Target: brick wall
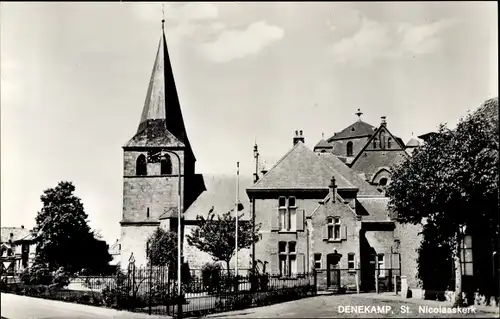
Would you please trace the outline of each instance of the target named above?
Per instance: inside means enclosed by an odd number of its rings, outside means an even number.
[[[256,259],[268,262],[266,270],[271,273],[277,273],[279,270],[278,265],[271,263],[271,254],[277,254],[279,249],[278,244],[281,241],[296,241],[296,250],[297,256],[304,256],[304,268],[302,272],[307,271],[306,266],[307,248],[307,236],[306,227],[304,226],[302,231],[287,233],[275,231],[271,231],[272,219],[277,219],[278,197],[281,195],[277,194],[274,198],[258,199],[255,200],[255,208],[256,212],[255,221],[256,224],[261,224],[260,234],[262,239],[255,245]],[[317,206],[319,199],[302,199],[297,197],[296,202],[297,210],[305,210],[304,217],[302,224],[305,225],[305,216],[310,215]]]
[[[368,141],[370,137],[361,137],[363,138],[358,138],[339,140],[333,141],[333,152],[335,155],[342,156],[347,156],[347,144],[350,140],[353,144],[353,157],[354,157],[358,154]]]
[[[206,263],[210,263],[215,262],[211,255],[196,248],[188,244],[187,239],[185,235],[183,245],[184,249],[184,261],[189,263],[190,269],[201,269]],[[249,269],[251,264],[250,253],[250,249],[244,249],[239,251],[238,256],[239,261],[238,266],[239,269]],[[185,228],[185,234],[189,234],[198,226],[188,225]],[[230,262],[231,269],[235,269],[235,257],[234,255]],[[220,262],[222,267],[226,268],[225,262]]]
[[[121,235],[120,244],[121,242],[120,262],[122,269],[126,269],[129,263],[129,259],[133,251],[136,266],[147,265],[146,250],[146,242],[148,237],[156,230],[157,226],[148,226],[142,225],[140,226],[121,226]]]
[[[407,276],[408,284],[409,288],[417,288],[420,284],[417,277],[418,271],[418,266],[417,262],[418,254],[417,250],[420,246],[422,236],[417,234],[423,229],[419,225],[403,224],[398,224],[396,230],[399,236],[400,242],[401,262],[401,269],[402,275]]]

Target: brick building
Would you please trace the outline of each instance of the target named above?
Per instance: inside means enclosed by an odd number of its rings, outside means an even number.
[[[262,240],[255,245],[255,258],[268,262],[272,273],[286,277],[316,269],[321,274],[318,278],[320,287],[335,289],[356,287],[356,272],[358,276],[358,283],[364,291],[373,289],[375,282],[375,267],[380,268],[377,280],[388,283],[393,274],[400,275],[408,275],[411,287],[416,285],[415,271],[416,267],[417,229],[401,225],[392,220],[387,211],[388,200],[380,190],[365,180],[364,175],[353,170],[334,152],[335,146],[331,147],[322,141],[315,148],[315,152],[304,145],[304,137],[301,130],[293,138],[293,147],[265,174],[253,185],[246,190],[255,207],[255,222],[262,225],[261,230]],[[362,136],[368,145],[376,135],[372,133],[370,137]],[[378,129],[374,129],[375,134],[385,130],[384,124]],[[366,146],[359,147],[358,156],[366,150]]]
[[[414,281],[416,253],[411,252],[418,246],[415,229],[406,229],[392,221],[386,210],[387,199],[376,186],[384,186],[383,177],[388,182],[387,170],[393,163],[407,155],[403,142],[388,131],[385,120],[378,129],[360,119],[328,140],[322,140],[312,151],[305,146],[302,131],[294,136],[291,150],[255,183],[247,177],[241,177],[239,197],[243,204],[243,220],[250,220],[254,215],[256,222],[262,224],[260,241],[255,247],[255,258],[269,263],[271,271],[285,276],[307,271],[313,268],[324,269],[345,269],[340,280],[341,285],[353,285],[352,274],[358,270],[360,283],[368,290],[374,283],[375,267],[386,269],[399,269],[410,277],[410,286]],[[219,213],[225,213],[235,205],[236,177],[195,174],[195,157],[187,136],[168,52],[165,35],[162,33],[139,125],[135,134],[123,147],[123,214],[121,222],[120,254],[121,266],[125,268],[132,253],[137,265],[145,265],[147,261],[146,251],[148,238],[158,226],[177,232],[179,192],[184,219],[183,236],[196,226],[196,215],[207,214],[212,207]],[[183,256],[193,270],[212,260],[210,256],[188,245],[184,236]],[[239,252],[239,269],[249,269],[252,257],[250,250]],[[323,286],[330,287],[340,283],[326,270]],[[389,272],[381,271],[380,280],[389,277]]]

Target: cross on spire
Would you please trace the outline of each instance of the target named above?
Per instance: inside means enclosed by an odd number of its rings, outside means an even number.
[[[358,112],[355,113],[355,115],[357,115],[359,119],[360,121],[361,119],[361,115],[363,114],[358,107]]]
[[[322,133],[322,139],[324,139],[324,133]]]
[[[162,25],[162,30],[164,30],[165,17],[164,12],[164,4],[162,4],[162,21],[161,19]]]

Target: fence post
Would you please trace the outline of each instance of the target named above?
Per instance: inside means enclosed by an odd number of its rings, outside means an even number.
[[[379,291],[378,274],[379,273],[378,269],[379,271],[378,267],[375,267],[375,286],[376,292],[378,295]]]
[[[317,291],[317,273],[316,269],[313,269],[313,275],[314,289],[315,294]]]
[[[358,269],[357,268],[355,276],[356,284],[356,291],[358,295],[360,292],[360,287],[359,274],[360,270]]]
[[[152,309],[152,265],[150,261],[149,274],[148,278],[149,282],[149,286],[148,307],[148,314],[151,315]]]
[[[394,291],[397,296],[398,291],[397,288],[397,275],[395,274],[393,275]]]

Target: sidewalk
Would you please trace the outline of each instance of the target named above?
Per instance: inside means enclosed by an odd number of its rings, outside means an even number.
[[[135,313],[100,307],[91,306],[67,302],[52,300],[2,293],[1,296],[1,314],[2,318],[12,319],[57,318],[64,318],[68,319],[73,318],[113,318],[136,319],[164,319],[172,317],[151,315],[144,313]]]
[[[383,293],[363,293],[356,296],[367,298],[387,300],[391,300],[405,302],[420,305],[436,306],[451,307],[453,303],[446,301],[440,301],[430,300],[411,298],[403,298],[399,295],[397,295],[393,292],[387,292]],[[480,306],[470,306],[470,308],[474,307],[476,309],[483,312],[499,314],[499,309],[494,307]]]

